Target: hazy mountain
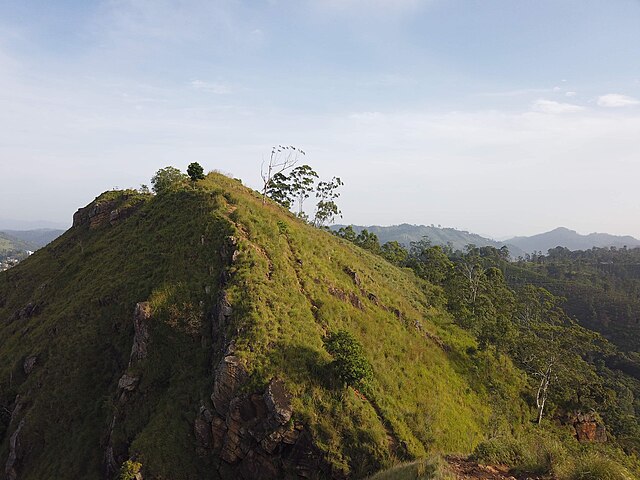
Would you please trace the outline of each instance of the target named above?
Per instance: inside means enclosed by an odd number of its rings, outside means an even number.
[[[596,247],[615,247],[620,248],[626,246],[630,248],[640,246],[640,240],[630,236],[619,236],[603,233],[592,233],[587,235],[583,235],[562,226],[551,231],[531,236],[522,236],[516,237],[506,240],[506,243],[513,245],[526,252],[531,253],[535,251],[542,251],[545,255],[549,249],[559,246],[565,247],[571,250],[586,250]]]
[[[29,250],[35,250],[35,247],[31,244],[21,239],[8,234],[4,232],[0,232],[0,254],[10,252],[23,252]]]
[[[453,248],[462,250],[466,245],[473,244],[477,246],[492,246],[496,248],[500,248],[506,245],[512,257],[517,257],[526,253],[508,242],[499,242],[468,231],[459,230],[452,228],[443,228],[432,226],[404,224],[390,226],[364,226],[352,225],[353,229],[358,233],[365,229],[372,233],[376,234],[381,244],[391,241],[396,241],[408,247],[411,241],[420,241],[425,236],[429,238],[434,245],[445,245],[450,244]],[[331,229],[337,229],[345,225],[335,225]]]
[[[61,235],[65,231],[60,229],[40,228],[41,229],[27,230],[6,230],[0,231],[0,235],[4,235],[10,238],[20,240],[23,244],[27,245],[30,250],[35,250],[46,245]]]

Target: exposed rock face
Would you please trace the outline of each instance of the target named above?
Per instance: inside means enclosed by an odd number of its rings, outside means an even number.
[[[231,354],[224,356],[216,368],[214,384],[211,399],[214,406],[219,415],[224,416],[227,414],[231,400],[239,388],[245,382],[248,377],[246,371],[239,358]]]
[[[9,439],[9,455],[5,467],[6,480],[17,480],[18,476],[17,469],[19,462],[21,453],[20,432],[24,426],[26,420],[22,419]]]
[[[28,357],[24,361],[23,365],[23,369],[26,375],[29,375],[33,370],[37,364],[38,357],[36,355],[32,355]]]
[[[145,358],[148,353],[150,334],[151,306],[148,302],[138,302],[135,308],[133,317],[134,329],[134,337],[128,365],[129,368]],[[128,446],[114,444],[113,434],[116,423],[122,421],[124,409],[118,409],[113,416],[106,436],[107,440],[104,452],[103,465],[105,478],[113,478],[118,472],[119,465],[124,459],[122,450],[126,450]],[[140,377],[124,371],[118,382],[116,395],[121,406],[124,406],[134,393],[140,381]]]
[[[131,215],[143,202],[135,203],[124,208],[118,207],[118,205],[130,198],[131,195],[124,194],[117,199],[104,201],[99,201],[86,207],[77,210],[73,217],[73,227],[77,227],[83,225],[88,224],[90,229],[94,229],[104,225],[110,224],[112,226]]]
[[[237,383],[238,379],[246,379],[246,372],[236,365],[235,355],[226,355],[216,370],[213,399],[216,411],[210,420],[206,419],[212,412],[202,408],[194,426],[194,432],[199,443],[206,451],[220,458],[219,471],[223,478],[237,478],[247,480],[273,480],[287,478],[332,478],[330,467],[319,450],[314,445],[311,436],[303,426],[291,422],[292,412],[291,399],[282,380],[272,379],[263,393],[238,395],[237,392],[242,383]],[[210,426],[209,435],[204,430],[204,425]],[[334,474],[333,478],[340,478],[339,474]]]
[[[118,388],[125,391],[133,391],[136,387],[139,381],[139,377],[130,375],[125,372],[119,380],[118,384]]]
[[[607,442],[606,428],[596,413],[592,412],[584,414],[579,412],[574,414],[569,417],[569,422],[572,426],[574,430],[574,434],[577,440],[582,443],[597,442]]]
[[[141,302],[136,304],[134,315],[134,338],[130,357],[129,366],[131,366],[140,360],[146,358],[147,354],[149,339],[149,324],[151,317],[151,307],[149,302]]]

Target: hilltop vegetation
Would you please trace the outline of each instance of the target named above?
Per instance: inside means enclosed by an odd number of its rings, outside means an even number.
[[[541,426],[535,428],[562,443],[577,445],[564,414],[597,408],[611,429],[613,443],[584,446],[585,452],[600,451],[635,469],[634,451],[633,424],[624,420],[637,406],[633,380],[600,364],[616,348],[570,321],[553,295],[539,289],[514,291],[505,283],[503,253],[494,249],[469,251],[459,258],[427,245],[404,256],[398,247],[371,251],[314,226],[233,179],[212,172],[202,180],[179,177],[153,194],[132,190],[106,192],[74,215],[74,228],[0,277],[0,464],[7,464],[7,479],[100,478],[139,468],[145,479],[256,478],[293,478],[299,474],[325,478],[362,478],[392,465],[438,453],[470,454],[491,439],[519,439],[541,413],[534,400],[540,379],[527,368],[527,352],[557,351],[573,340],[577,344],[563,360],[562,383],[551,383]],[[514,321],[525,305],[532,307],[531,331]],[[470,278],[459,274],[472,264]],[[478,286],[472,298],[468,286]]]

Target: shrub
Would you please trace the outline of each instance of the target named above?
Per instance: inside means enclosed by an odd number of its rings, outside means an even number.
[[[344,383],[353,387],[363,389],[368,388],[373,377],[373,371],[371,366],[364,354],[363,347],[352,334],[346,331],[341,330],[331,333],[324,341],[325,347],[334,359],[330,366],[340,380]]]
[[[513,438],[498,437],[479,443],[474,450],[472,457],[476,461],[487,464],[500,464],[507,465],[511,467],[518,465],[523,461],[525,456],[524,447],[522,443]]]
[[[587,453],[579,457],[560,466],[555,473],[559,480],[632,480],[634,477],[623,467],[613,460],[597,453]]]
[[[141,463],[131,460],[126,460],[122,465],[120,471],[119,480],[136,480],[139,478],[141,478],[140,473],[142,467]]]

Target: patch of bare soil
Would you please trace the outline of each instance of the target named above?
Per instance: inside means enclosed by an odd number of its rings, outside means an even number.
[[[547,476],[526,475],[518,475],[512,474],[507,466],[499,465],[492,466],[490,465],[482,465],[468,459],[461,457],[450,456],[446,458],[451,472],[455,474],[457,479],[462,480],[475,480],[479,479],[486,480],[552,480],[552,478]]]

